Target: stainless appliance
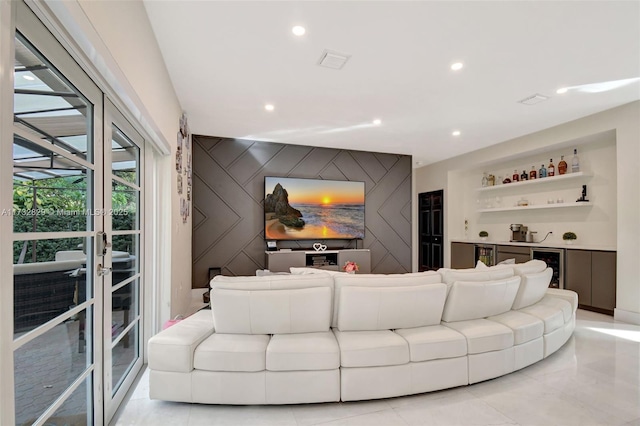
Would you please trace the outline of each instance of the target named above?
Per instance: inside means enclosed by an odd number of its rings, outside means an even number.
[[[526,237],[528,229],[528,227],[523,225],[524,224],[511,224],[510,227],[511,233],[511,237],[510,241],[513,242],[526,242]]]
[[[486,266],[492,266],[496,264],[496,245],[488,244],[475,244],[474,248],[475,252],[475,264],[479,260],[483,262]]]
[[[534,241],[534,234],[538,233],[536,232],[538,231],[527,231],[526,234],[526,242],[531,243],[535,242]]]
[[[548,248],[535,248],[531,247],[531,258],[545,261],[548,267],[552,268],[553,273],[549,287],[554,288],[564,289],[564,249]]]

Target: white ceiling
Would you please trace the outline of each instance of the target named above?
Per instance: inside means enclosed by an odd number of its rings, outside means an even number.
[[[167,1],[145,0],[146,8],[182,107],[188,113],[190,128],[195,134],[264,140],[305,145],[407,154],[414,155],[414,164],[425,165],[640,99],[640,1],[537,1],[515,2],[485,1],[417,1],[305,1],[287,2],[265,1]],[[317,62],[325,48],[352,55],[342,71],[319,67]],[[630,84],[593,94],[574,89],[560,96],[556,89],[635,78]],[[534,106],[520,105],[518,101],[537,93],[551,98]],[[307,31],[303,37],[295,37],[290,30],[295,25],[303,25]],[[460,72],[450,71],[450,65],[460,60],[466,65]],[[276,105],[272,113],[264,109],[265,103]],[[457,138],[450,134],[457,128],[463,133]],[[380,127],[372,124],[374,118],[382,119]]]

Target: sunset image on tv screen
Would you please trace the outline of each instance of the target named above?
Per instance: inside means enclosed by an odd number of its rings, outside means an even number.
[[[271,177],[265,177],[265,239],[272,240],[338,239],[364,239],[364,205],[365,191],[364,182]]]

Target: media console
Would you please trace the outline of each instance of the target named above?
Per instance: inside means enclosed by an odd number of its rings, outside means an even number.
[[[359,267],[359,273],[371,273],[371,257],[369,249],[346,249],[342,250],[308,251],[301,250],[283,251],[265,251],[267,268],[272,272],[289,272],[289,267],[312,267],[329,270],[340,271],[345,262],[352,261],[356,263]]]

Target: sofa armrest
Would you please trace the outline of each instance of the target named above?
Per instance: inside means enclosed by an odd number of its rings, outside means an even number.
[[[552,297],[567,300],[571,305],[574,314],[576,312],[578,305],[578,294],[575,292],[570,290],[550,288],[546,290],[546,295]]]
[[[202,310],[153,336],[148,343],[148,365],[150,369],[155,370],[175,372],[189,372],[193,370],[193,357],[195,349],[199,344],[214,332],[213,316],[210,310]]]

